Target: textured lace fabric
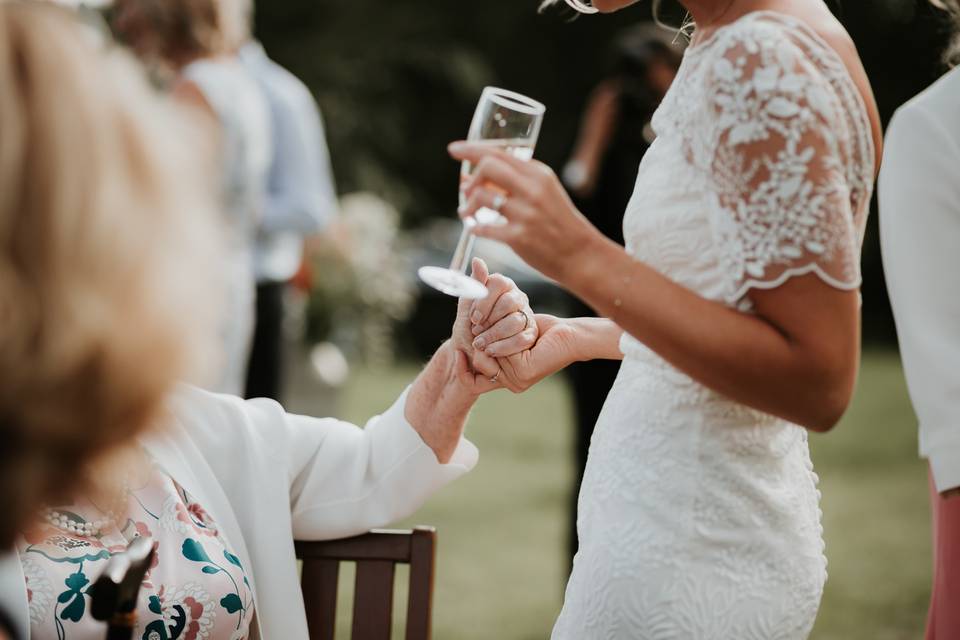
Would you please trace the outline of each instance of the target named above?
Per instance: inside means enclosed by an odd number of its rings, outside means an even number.
[[[554,640],[665,639],[795,640],[809,636],[826,577],[817,486],[804,429],[737,403],[700,385],[627,335],[620,343],[626,358],[594,432],[579,505],[580,548],[553,636]],[[677,78],[652,121],[658,136],[643,161],[623,225],[629,253],[699,294],[749,313],[751,289],[777,287],[792,276],[813,273],[833,287],[852,291],[860,285],[859,255],[873,182],[874,153],[870,122],[860,95],[838,55],[810,29],[790,16],[758,11],[722,28],[687,52]]]

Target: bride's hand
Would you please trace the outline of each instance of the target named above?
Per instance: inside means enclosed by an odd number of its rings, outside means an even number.
[[[479,225],[474,228],[475,235],[498,240],[508,245],[533,267],[562,284],[567,284],[567,277],[577,271],[577,258],[590,252],[590,247],[603,242],[604,237],[575,207],[554,172],[546,165],[536,160],[524,161],[492,147],[455,141],[449,148],[450,155],[459,160],[468,160],[478,167],[463,189],[468,201],[460,211],[461,217],[471,218],[480,207],[498,210],[506,219],[506,223]]]
[[[459,301],[457,315],[453,330],[453,342],[456,349],[466,354],[476,375],[488,378],[497,378],[501,368],[493,358],[486,358],[478,362],[476,356],[486,350],[501,356],[508,356],[521,353],[529,349],[538,341],[539,330],[527,297],[511,279],[499,274],[490,275],[486,265],[480,258],[474,258],[472,264],[472,277],[486,286],[489,292],[486,298],[475,301],[463,299]]]
[[[499,370],[498,381],[506,388],[515,393],[521,393],[537,383],[544,378],[564,368],[577,360],[576,328],[571,321],[544,314],[536,314],[534,318],[539,331],[539,338],[532,348],[512,355],[495,357],[483,352],[478,352],[474,358],[474,366],[488,370],[492,369]]]

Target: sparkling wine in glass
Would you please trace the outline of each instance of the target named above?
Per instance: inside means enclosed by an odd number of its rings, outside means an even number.
[[[526,161],[532,158],[545,110],[544,105],[521,94],[493,87],[487,87],[483,91],[472,120],[467,140],[485,146],[496,147],[517,158]],[[420,269],[418,273],[421,279],[432,287],[448,295],[473,299],[484,298],[487,294],[487,288],[466,274],[475,240],[472,230],[477,224],[496,224],[504,220],[498,212],[485,208],[480,208],[473,217],[466,220],[449,268],[427,266]],[[461,165],[459,202],[462,207],[467,201],[463,189],[476,168],[468,160]]]

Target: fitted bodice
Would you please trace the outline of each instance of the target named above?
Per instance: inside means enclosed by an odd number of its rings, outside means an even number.
[[[770,12],[755,12],[716,32],[713,37],[688,50],[673,85],[652,119],[657,138],[641,162],[634,193],[624,217],[624,232],[628,253],[704,297],[750,311],[750,289],[776,287],[792,276],[813,272],[833,287],[853,290],[861,285],[859,259],[873,182],[874,152],[870,122],[861,95],[840,58],[816,33],[794,18]],[[639,345],[627,336],[623,346],[628,354]]]

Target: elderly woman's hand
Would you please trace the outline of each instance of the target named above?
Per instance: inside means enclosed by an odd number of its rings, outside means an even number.
[[[485,298],[474,301],[464,299],[460,301],[453,331],[453,341],[456,348],[466,354],[475,373],[496,380],[500,369],[492,357],[507,357],[527,351],[537,342],[539,330],[527,297],[511,279],[499,274],[490,275],[486,265],[480,258],[474,258],[472,276],[487,287],[489,293]],[[478,359],[477,354],[487,353],[491,358]]]
[[[451,339],[443,344],[410,388],[405,409],[405,416],[427,445],[431,447],[442,464],[449,461],[455,450],[471,407],[481,394],[501,388],[499,362],[473,347],[480,333],[487,346],[506,356],[514,356],[526,352],[536,343],[539,333],[526,297],[511,280],[499,275],[491,276],[482,260],[474,259],[472,276],[488,287],[489,295],[482,302],[460,301]],[[483,330],[475,329],[474,317],[484,323]]]
[[[450,155],[459,160],[467,160],[476,165],[476,170],[464,187],[467,202],[459,212],[462,218],[472,218],[481,207],[498,210],[505,219],[505,223],[479,224],[473,228],[476,235],[500,241],[508,245],[533,267],[564,285],[568,285],[568,278],[579,271],[579,257],[590,254],[595,246],[601,245],[606,239],[575,207],[554,172],[546,165],[535,160],[521,160],[493,147],[456,141],[449,148]]]

